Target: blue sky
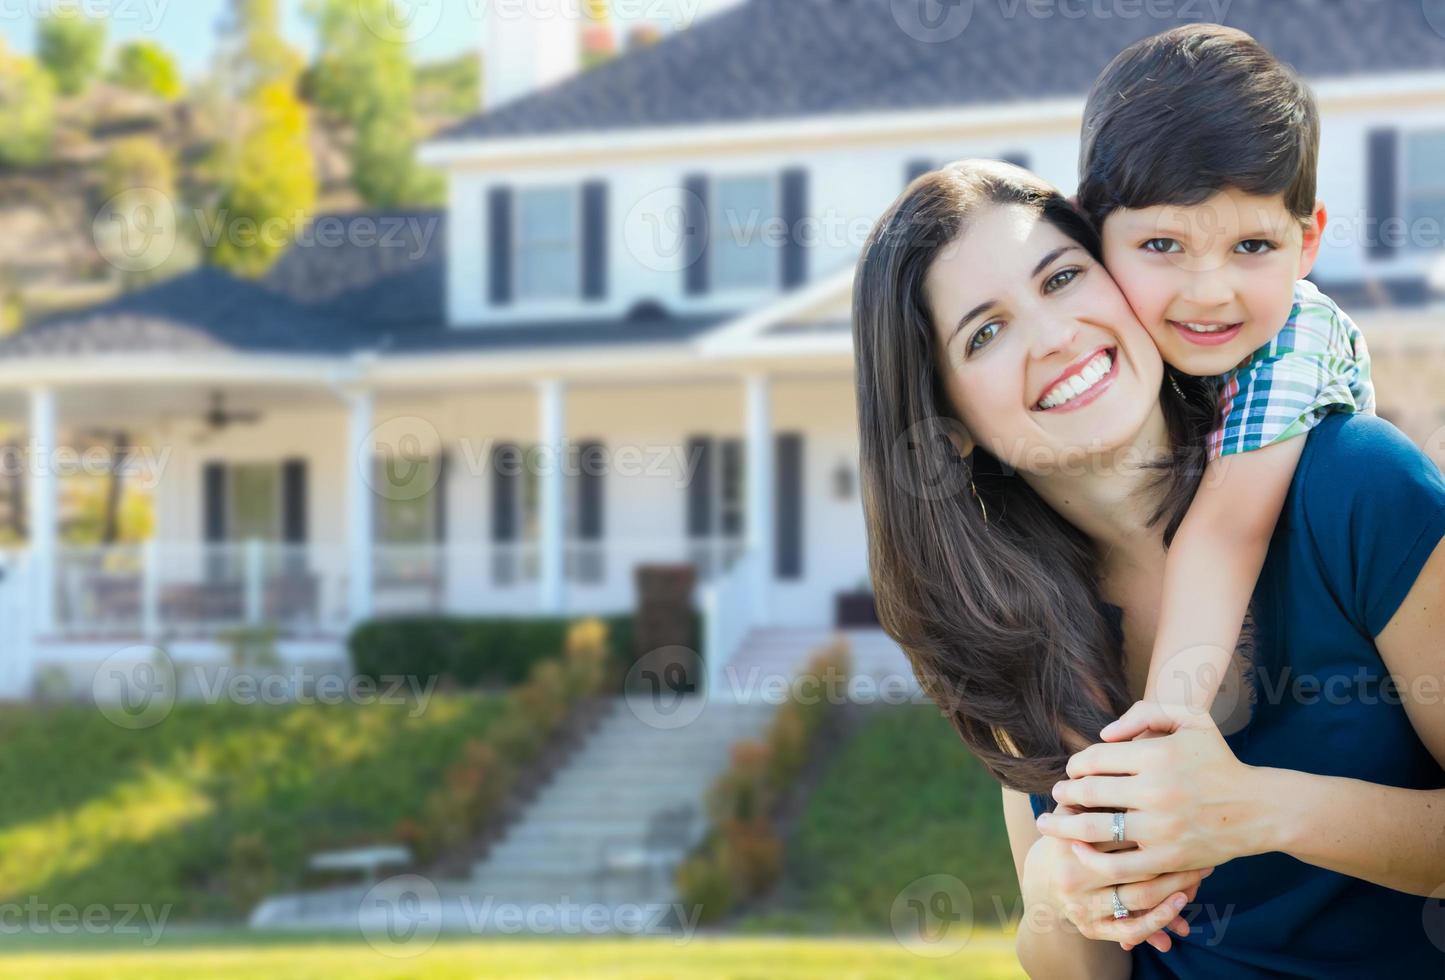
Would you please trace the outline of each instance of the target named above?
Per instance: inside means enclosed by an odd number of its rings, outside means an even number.
[[[180,61],[187,77],[204,71],[214,50],[218,24],[226,7],[226,0],[0,0],[0,33],[13,51],[33,52],[36,15],[59,6],[73,7],[108,20],[111,45],[135,39],[154,39],[170,50]],[[409,0],[424,6],[434,3],[433,27],[413,43],[416,60],[433,60],[480,47],[482,29],[479,15],[492,0]],[[737,0],[611,0],[615,10],[640,12],[644,20],[670,20],[700,9],[704,14],[731,4]],[[308,52],[314,47],[314,37],[303,13],[303,0],[282,0],[287,36],[300,48]]]

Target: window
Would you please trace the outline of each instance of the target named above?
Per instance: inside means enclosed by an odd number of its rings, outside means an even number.
[[[577,191],[570,187],[546,187],[519,190],[517,194],[516,267],[516,296],[524,300],[569,299],[579,295],[580,244],[578,231]]]
[[[1408,247],[1418,250],[1435,250],[1445,232],[1445,129],[1411,133],[1405,136],[1405,158],[1403,168],[1403,216],[1410,233],[1406,236]]]
[[[713,289],[765,289],[775,286],[778,251],[770,239],[778,213],[774,178],[768,176],[719,178],[716,182],[709,220],[709,249]]]
[[[402,458],[386,456],[377,458],[376,464],[381,470],[374,484],[379,491],[375,499],[376,517],[376,542],[386,545],[419,545],[433,543],[438,539],[436,521],[436,498],[439,470],[437,458]]]
[[[239,542],[254,538],[273,542],[281,540],[282,518],[280,467],[274,463],[233,464],[229,467],[230,485],[226,498],[231,505],[226,526],[230,540]]]

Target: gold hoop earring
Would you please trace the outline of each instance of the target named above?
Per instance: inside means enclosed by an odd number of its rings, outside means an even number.
[[[981,498],[977,493],[976,486],[972,477],[970,475],[970,486],[971,492],[981,511],[985,525],[988,526],[988,520],[986,508]]]
[[[1168,375],[1170,383],[1178,397],[1183,401],[1188,401],[1187,397],[1179,385],[1173,373]]]

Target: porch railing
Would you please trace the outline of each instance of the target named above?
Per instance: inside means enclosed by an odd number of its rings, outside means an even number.
[[[344,632],[348,627],[348,580],[353,573],[344,548],[252,541],[236,543],[157,543],[59,547],[54,560],[55,631],[70,636],[207,633],[249,624],[274,624],[287,633]],[[541,557],[535,541],[499,544],[372,545],[372,606],[376,615],[443,613],[521,615],[541,613]],[[569,542],[564,548],[565,614],[606,614],[630,611],[636,604],[635,566],[655,562],[695,564],[700,587],[728,575],[743,553],[743,544],[735,538],[636,537],[620,539]]]

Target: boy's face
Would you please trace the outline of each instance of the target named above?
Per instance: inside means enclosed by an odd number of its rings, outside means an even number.
[[[1256,196],[1225,188],[1196,206],[1161,205],[1142,209],[1117,209],[1105,219],[1101,232],[1106,266],[1157,345],[1165,361],[1186,374],[1200,376],[1218,375],[1230,370],[1271,339],[1283,327],[1291,311],[1294,283],[1311,269],[1325,222],[1324,205],[1317,204],[1308,229],[1286,210],[1282,195]]]

